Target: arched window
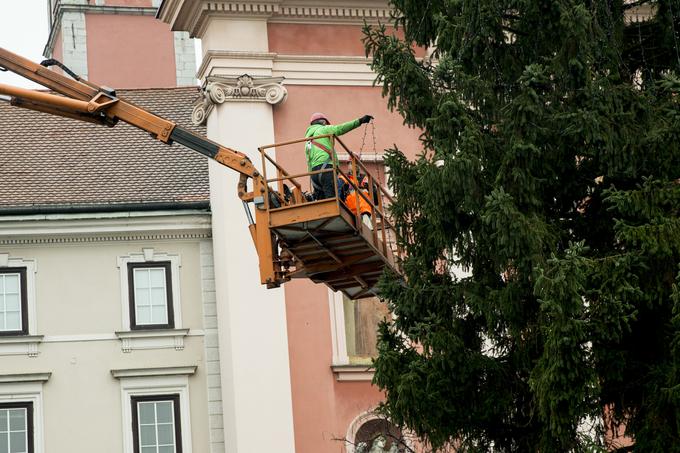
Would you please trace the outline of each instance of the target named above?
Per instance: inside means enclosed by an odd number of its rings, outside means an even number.
[[[411,442],[406,438],[398,427],[387,419],[372,411],[360,415],[351,423],[346,437],[347,441],[346,446],[347,453],[402,453],[408,451],[407,447],[412,448]]]

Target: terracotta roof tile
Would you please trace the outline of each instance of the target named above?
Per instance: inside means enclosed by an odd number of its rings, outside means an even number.
[[[83,209],[115,209],[116,205],[136,205],[143,209],[145,205],[207,203],[209,199],[208,166],[207,158],[178,144],[171,147],[149,137],[147,133],[121,122],[114,129],[14,107],[5,102],[0,102],[0,212],[18,208],[38,211],[62,207],[77,206]],[[121,97],[203,135],[205,127],[191,127],[192,102],[197,96],[197,89],[192,87],[163,89],[119,90]]]

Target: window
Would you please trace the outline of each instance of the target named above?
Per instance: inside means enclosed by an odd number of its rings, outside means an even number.
[[[416,438],[413,433],[403,432],[393,423],[389,420],[372,411],[368,411],[355,418],[350,425],[346,435],[347,442],[345,446],[347,453],[368,453],[373,451],[398,453],[413,452]]]
[[[20,402],[18,403],[4,403],[0,404],[0,453],[34,453],[33,436],[33,403],[29,402]]]
[[[131,396],[134,451],[136,453],[182,453],[179,395],[167,395],[163,396]]]
[[[174,348],[179,351],[184,349],[184,339],[190,330],[182,325],[180,278],[181,259],[179,255],[156,251],[150,247],[144,247],[140,252],[118,257],[117,262],[120,274],[121,318],[121,330],[114,332],[120,340],[122,352],[129,353],[135,350],[162,349]]]
[[[0,335],[28,335],[28,306],[27,289],[26,268],[5,267],[0,269]]]
[[[187,366],[152,368],[111,369],[112,376],[120,381],[122,402],[123,453],[192,453],[192,446],[189,377],[195,374],[197,366]]]
[[[377,355],[377,331],[379,323],[390,316],[387,304],[383,303],[376,297],[368,298],[357,300],[352,300],[343,295],[343,306],[345,326],[345,333],[347,353],[348,359],[350,364],[370,364],[372,359]]]
[[[333,347],[333,359],[332,368],[338,381],[370,381],[374,375],[371,366],[372,360],[377,354],[377,335],[379,323],[391,317],[387,304],[374,297],[355,300],[349,299],[341,293],[330,291],[329,303],[330,307],[332,341]]]
[[[130,315],[130,329],[170,328],[174,328],[174,321],[173,300],[171,277],[171,262],[152,262],[148,263],[128,263]]]

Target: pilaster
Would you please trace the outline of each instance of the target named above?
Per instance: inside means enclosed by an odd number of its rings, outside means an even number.
[[[204,328],[205,334],[205,356],[207,383],[210,442],[210,453],[225,453],[224,437],[222,393],[219,357],[219,338],[215,288],[215,278],[212,242],[204,239],[200,244],[200,257]]]
[[[62,40],[63,62],[65,65],[77,74],[86,79],[88,78],[87,49],[87,41],[85,15],[84,12],[76,11],[65,11],[61,16],[60,24]]]
[[[176,82],[177,86],[192,86],[196,84],[195,71],[196,73],[196,59],[194,43],[187,32],[173,32],[174,38],[175,59],[176,69]]]
[[[269,290],[260,283],[258,258],[248,229],[243,204],[237,196],[238,174],[211,160],[209,170],[210,175],[216,298],[225,449],[231,453],[256,453],[267,451],[290,453],[295,451],[285,300],[283,288]],[[286,94],[280,79],[262,78],[268,75],[266,70],[257,76],[232,73],[207,80],[204,86],[202,101],[211,108],[205,115],[209,138],[245,153],[256,163],[262,162],[256,147],[274,141],[274,130],[272,105],[285,99]],[[244,52],[268,52],[266,21],[231,18],[215,18],[205,27],[202,39],[204,48]]]

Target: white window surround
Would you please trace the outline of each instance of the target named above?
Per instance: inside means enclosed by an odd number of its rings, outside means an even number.
[[[28,335],[0,336],[0,356],[5,355],[27,355],[30,357],[37,357],[38,353],[38,345],[41,343],[43,336],[37,334],[38,330],[37,325],[36,292],[36,279],[37,265],[36,261],[12,256],[8,253],[0,253],[0,269],[8,267],[26,268],[26,285],[27,299],[28,321]]]
[[[43,385],[50,377],[52,373],[46,372],[44,373],[8,374],[0,374],[0,403],[32,402],[33,406],[33,431],[34,453],[45,453],[43,414]]]
[[[157,252],[152,248],[142,248],[142,253],[134,253],[124,256],[118,257],[117,261],[120,277],[121,310],[122,316],[121,320],[122,330],[115,333],[121,341],[122,351],[127,353],[137,349],[156,349],[173,348],[181,351],[184,347],[184,338],[188,333],[188,329],[182,329],[180,286],[179,282],[180,276],[181,259],[179,255]],[[171,276],[171,286],[174,322],[174,328],[166,329],[132,330],[130,324],[130,306],[128,282],[128,263],[152,263],[154,262],[170,262]]]
[[[371,381],[375,372],[370,366],[364,365],[357,365],[351,364],[347,350],[347,345],[344,310],[343,295],[341,292],[334,292],[329,289],[329,306],[331,329],[333,352],[333,361],[331,367],[338,381]]]
[[[129,369],[111,370],[112,376],[120,381],[121,391],[123,438],[123,453],[134,453],[132,426],[131,396],[144,396],[178,394],[180,401],[180,421],[182,437],[182,453],[192,453],[191,425],[189,391],[189,376],[196,372],[197,366],[182,366],[180,367]]]
[[[368,421],[381,418],[373,410],[369,410],[357,416],[349,425],[345,438],[346,440],[345,445],[347,453],[355,453],[356,449],[356,436],[360,428]]]

